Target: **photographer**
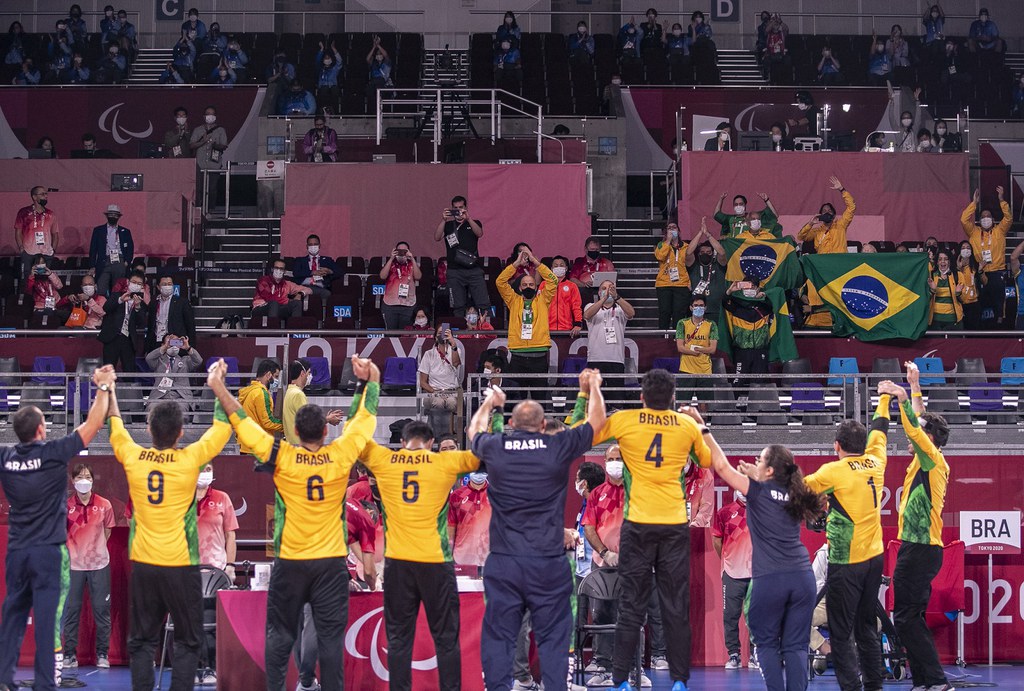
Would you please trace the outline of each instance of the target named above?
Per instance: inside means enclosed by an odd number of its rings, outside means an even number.
[[[470,217],[466,197],[456,196],[451,201],[451,207],[443,210],[442,218],[434,232],[434,241],[443,240],[446,248],[447,268],[447,284],[450,292],[454,313],[460,317],[464,317],[469,297],[480,312],[490,308],[490,301],[479,260],[478,243],[483,234],[482,223]]]
[[[390,330],[400,330],[412,324],[416,302],[416,284],[422,277],[421,270],[415,257],[411,255],[409,243],[402,241],[397,243],[391,254],[379,273],[379,278],[386,281],[382,309],[386,328]]]
[[[303,140],[303,149],[308,161],[317,163],[337,161],[337,135],[334,129],[326,126],[326,117],[318,114],[314,119],[314,127],[307,132]]]
[[[194,396],[186,374],[198,371],[203,363],[202,357],[196,349],[192,348],[188,337],[168,333],[164,335],[162,344],[148,353],[145,358],[147,364],[154,375],[154,386],[148,397],[148,406],[154,406],[157,402],[167,400],[175,401],[181,407],[187,421],[189,412],[192,408]]]
[[[312,292],[310,288],[298,285],[284,278],[286,263],[282,258],[276,258],[271,264],[270,274],[262,276],[258,281],[252,305],[252,318],[267,317],[284,319],[301,316],[303,311],[303,296],[308,295]]]

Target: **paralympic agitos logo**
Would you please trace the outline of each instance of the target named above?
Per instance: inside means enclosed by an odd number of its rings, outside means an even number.
[[[119,144],[125,144],[134,139],[144,139],[150,136],[153,132],[153,126],[151,121],[147,120],[147,125],[144,129],[137,131],[128,130],[119,123],[120,109],[125,103],[121,102],[113,105],[105,110],[100,116],[98,122],[98,126],[101,131],[110,133],[114,140]]]
[[[345,637],[345,649],[348,654],[357,659],[362,660],[369,659],[372,668],[379,680],[389,682],[389,672],[386,665],[387,652],[386,643],[386,633],[384,629],[383,607],[379,607],[368,612],[360,617],[349,627]],[[437,660],[436,655],[424,660],[413,659],[411,668],[415,671],[428,671],[437,668]],[[368,642],[369,646],[368,652],[363,653],[364,647]],[[373,632],[364,634],[364,627]]]

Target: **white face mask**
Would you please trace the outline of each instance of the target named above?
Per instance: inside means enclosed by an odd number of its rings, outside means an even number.
[[[566,273],[566,267],[563,266],[553,267],[552,272],[556,277],[560,279],[564,277]]]
[[[933,143],[929,140],[924,140],[920,142],[919,146],[922,150],[926,150],[931,148]]]
[[[734,206],[734,213],[738,215],[741,215],[745,213],[745,206],[746,205],[738,204]]]
[[[79,479],[74,481],[74,486],[76,491],[80,494],[88,494],[91,490],[93,485],[93,481],[88,479]]]
[[[902,119],[901,120],[901,124],[905,127],[909,127],[913,124],[913,120],[908,118],[904,118]]]
[[[985,229],[990,229],[993,225],[993,219],[990,217],[983,217],[980,221],[980,225]]]
[[[214,475],[212,470],[204,471],[199,474],[197,481],[197,487],[201,489],[209,487],[212,483],[214,479]]]
[[[414,324],[419,327],[425,327],[428,323],[427,318],[423,317],[419,317],[414,320]]]
[[[310,256],[318,256],[320,249],[320,245],[310,245],[306,248]]]
[[[622,478],[623,472],[623,460],[610,460],[612,459],[606,461],[605,468],[608,477],[617,480]]]
[[[176,357],[179,355],[180,349],[178,346],[170,346],[167,350],[167,355],[170,357]]]
[[[777,143],[781,142],[782,138],[782,134],[773,134],[772,137],[772,141],[776,143]]]
[[[722,132],[721,134],[720,132],[720,137],[721,141],[726,142],[730,141],[730,134],[726,132]]]
[[[83,285],[82,290],[83,294],[88,297],[92,297],[95,293],[96,289],[96,285]]]
[[[968,248],[963,248],[960,253],[963,258],[968,259],[972,256],[972,249]]]
[[[940,128],[936,128],[936,134],[941,135],[945,135],[947,132],[947,128],[945,127],[938,127]]]
[[[581,482],[576,483],[575,488],[579,496],[583,497],[586,487],[585,483]]]
[[[204,119],[206,123],[206,124],[211,125],[215,123],[216,121],[216,116],[214,115],[205,115]]]
[[[465,318],[468,324],[476,324],[479,320],[479,315],[476,313],[467,313]]]
[[[493,373],[493,370],[490,368],[485,367],[484,369],[483,367],[482,373],[485,375],[489,375]]]
[[[187,118],[183,117],[177,117],[176,119],[176,123],[180,126],[184,126],[187,122]]]
[[[750,222],[750,228],[755,231],[760,229],[761,227],[761,223],[760,219],[752,219]]]
[[[136,283],[128,283],[128,292],[133,293],[139,293],[143,292],[143,285]]]
[[[275,280],[279,280],[283,279],[284,275],[284,269],[272,269],[272,276]]]
[[[169,297],[173,296],[174,290],[174,285],[161,285],[160,290],[161,296],[165,297]]]
[[[756,288],[750,288],[746,289],[743,289],[743,293],[745,297],[750,298],[754,298],[758,292]]]

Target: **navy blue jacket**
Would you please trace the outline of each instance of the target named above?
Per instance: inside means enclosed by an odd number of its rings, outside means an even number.
[[[94,228],[92,234],[89,253],[91,265],[95,270],[97,275],[105,268],[108,263],[109,258],[107,254],[107,225],[103,224]],[[121,261],[130,264],[134,258],[134,242],[129,229],[119,225],[117,231],[121,257]]]

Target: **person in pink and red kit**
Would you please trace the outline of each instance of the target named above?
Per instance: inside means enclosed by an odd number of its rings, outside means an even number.
[[[232,563],[236,560],[236,533],[239,527],[232,501],[228,493],[210,487],[215,479],[212,462],[202,468],[197,480],[196,503],[197,525],[200,564],[213,566],[226,572],[232,583],[236,577]],[[197,672],[197,682],[206,685],[216,684],[215,633],[207,630],[199,661],[200,668]],[[211,623],[217,619],[215,609],[204,609],[204,622]]]
[[[487,473],[481,470],[468,474],[468,484],[458,487],[452,491],[449,498],[448,521],[453,548],[453,559],[457,566],[476,568],[475,576],[482,568],[490,551],[489,536],[489,528],[491,516],[491,508],[487,492],[488,488]],[[441,443],[448,441],[457,449],[453,438],[444,438]]]
[[[111,626],[110,603],[110,559],[107,542],[116,521],[113,508],[109,500],[93,492],[93,472],[88,464],[76,464],[71,473],[74,490],[67,500],[67,542],[70,570],[70,585],[61,623],[61,628],[65,654],[63,662],[64,669],[78,667],[77,652],[79,624],[84,592],[87,587],[96,628],[96,667],[110,668],[108,656]]]
[[[311,294],[312,290],[308,287],[295,284],[285,278],[286,263],[284,259],[278,258],[271,262],[270,273],[259,278],[252,304],[252,318],[264,317],[279,318],[284,319],[301,316],[303,312],[303,296]]]
[[[39,254],[44,255],[47,266],[51,264],[55,256],[60,236],[60,226],[56,215],[52,209],[47,209],[48,191],[46,187],[36,186],[29,191],[33,203],[18,210],[14,224],[15,245],[21,256],[23,273],[23,277],[27,278],[32,268],[32,257]]]
[[[691,528],[706,528],[711,527],[714,516],[714,474],[708,469],[702,468],[691,462],[687,464],[685,475],[685,495]]]
[[[733,501],[715,513],[712,529],[713,544],[722,561],[723,599],[723,622],[725,643],[729,657],[725,669],[738,669],[742,666],[740,656],[739,620],[741,612],[745,613],[752,573],[752,544],[746,521],[746,498],[736,491]],[[748,666],[753,669],[758,669],[755,649],[751,640],[751,653]]]

